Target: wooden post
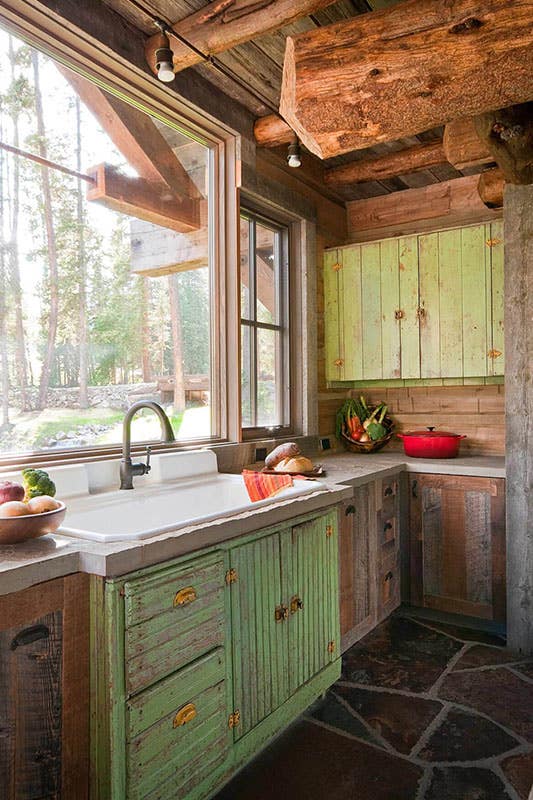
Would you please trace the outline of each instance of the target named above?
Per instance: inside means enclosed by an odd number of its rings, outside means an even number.
[[[507,591],[507,634],[509,647],[525,655],[533,655],[533,371],[533,327],[531,323],[533,316],[533,184],[525,185],[507,184],[504,197],[505,274],[505,337],[506,359],[505,393],[506,397],[506,465]]]

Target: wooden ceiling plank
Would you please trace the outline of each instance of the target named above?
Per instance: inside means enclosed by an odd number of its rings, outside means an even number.
[[[128,162],[145,180],[160,184],[166,184],[177,197],[199,198],[198,190],[167,141],[149,116],[131,105],[104,91],[91,82],[70,70],[57,64],[56,66],[73,88],[82,102],[96,118],[104,130]]]
[[[288,39],[286,48],[280,112],[308,149],[319,157],[324,158],[416,133],[465,115],[474,116],[489,110],[530,100],[533,93],[533,5],[530,0],[456,0],[442,4],[431,0],[408,0],[402,3]]]
[[[177,72],[201,62],[209,56],[218,54],[261,35],[274,31],[333,3],[335,0],[214,0],[208,5],[174,24],[171,28],[180,38],[172,37],[171,45],[174,58],[174,68]],[[155,71],[155,52],[161,45],[161,36],[156,34],[147,40],[145,51],[146,58],[151,69]]]

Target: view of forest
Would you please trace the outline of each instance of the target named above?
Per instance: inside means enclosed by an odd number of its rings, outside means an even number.
[[[105,162],[129,175],[137,175],[69,83],[67,71],[8,34],[0,33],[0,453],[119,443],[124,410],[136,399],[154,399],[166,405],[179,439],[211,435],[209,399],[210,349],[210,293],[206,243],[204,263],[187,270],[148,277],[135,268],[135,250],[145,233],[137,220],[86,199],[87,183],[84,176],[89,168]],[[208,149],[169,128],[170,145],[188,147],[188,169],[205,198],[208,184]],[[138,417],[132,434],[137,441],[159,437],[159,422],[149,413]],[[13,152],[13,147],[66,167],[80,175],[68,174]],[[169,247],[176,247],[181,234],[160,229]],[[151,224],[151,241],[157,241],[157,228]]]

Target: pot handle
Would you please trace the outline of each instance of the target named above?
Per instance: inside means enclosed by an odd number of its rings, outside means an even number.
[[[403,439],[404,439],[404,434],[400,433],[398,433],[396,434],[398,438]]]
[[[459,439],[463,439],[467,438],[467,435],[459,435],[458,439],[459,437]]]

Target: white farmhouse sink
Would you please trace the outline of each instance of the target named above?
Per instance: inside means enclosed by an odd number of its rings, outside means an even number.
[[[324,489],[320,482],[296,480],[293,486],[268,499],[251,503],[242,476],[217,473],[215,455],[209,451],[198,451],[193,453],[171,454],[159,457],[165,461],[154,469],[158,478],[166,480],[130,490],[117,490],[94,495],[73,497],[69,500],[65,524],[58,530],[59,534],[102,542],[110,542],[146,539],[191,525],[214,520]],[[194,476],[187,475],[187,458]],[[198,474],[202,465],[207,469],[202,474]]]

